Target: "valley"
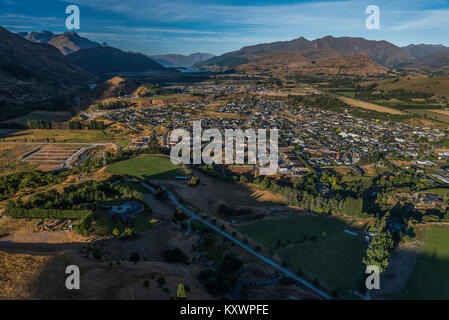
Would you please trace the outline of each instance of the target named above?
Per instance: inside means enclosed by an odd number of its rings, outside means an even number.
[[[48,31],[14,34],[0,27],[0,57],[7,62],[0,65],[0,102],[2,109],[0,128],[0,299],[115,299],[190,300],[232,299],[236,300],[425,299],[445,299],[449,210],[449,85],[444,58],[433,64],[436,47],[399,47],[386,41],[331,36],[310,40],[304,38],[249,46],[217,56],[204,53],[185,55],[145,55],[94,42],[73,32],[57,34]],[[214,129],[223,136],[228,129],[278,129],[279,135],[275,175],[260,175],[265,163],[173,163],[170,152],[176,143],[169,138],[175,128],[191,132],[193,121],[201,121],[202,130]],[[369,265],[379,266],[387,289],[372,294],[366,291],[364,270]],[[83,270],[83,288],[77,291],[66,291],[64,268],[73,263]],[[409,269],[400,276],[398,267],[402,258],[410,262]],[[243,153],[247,161],[250,153],[246,142]],[[180,72],[180,68],[196,68],[195,72]],[[200,141],[201,152],[210,141]]]

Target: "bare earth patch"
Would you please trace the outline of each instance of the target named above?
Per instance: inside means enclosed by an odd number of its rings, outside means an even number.
[[[404,114],[404,113],[398,110],[390,108],[385,107],[371,103],[354,99],[346,97],[338,97],[346,103],[352,106],[366,109],[371,110],[393,114]]]
[[[421,249],[417,242],[401,244],[391,255],[387,269],[381,276],[380,284],[381,288],[380,290],[376,290],[376,296],[380,297],[385,294],[389,294],[400,293],[405,287],[409,278],[413,271],[417,259],[420,254]]]

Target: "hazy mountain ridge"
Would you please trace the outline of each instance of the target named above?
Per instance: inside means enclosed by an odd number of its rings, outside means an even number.
[[[411,44],[409,45],[401,48],[404,50],[412,56],[416,58],[420,58],[437,52],[444,52],[449,53],[449,47],[439,44],[440,45],[420,44]]]
[[[437,68],[442,67],[448,64],[449,64],[449,52],[443,52],[439,51],[422,57],[416,60],[415,64],[413,65],[431,67]]]
[[[203,62],[211,58],[215,57],[215,55],[208,53],[196,53],[188,55],[174,54],[157,55],[149,56],[154,60],[160,64],[166,67],[190,67],[196,63]]]

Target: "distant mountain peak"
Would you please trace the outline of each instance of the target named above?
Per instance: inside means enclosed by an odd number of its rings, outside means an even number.
[[[49,31],[44,30],[40,32],[18,33],[18,35],[24,38],[33,42],[42,43],[47,43],[57,48],[62,54],[66,55],[77,51],[83,49],[91,48],[99,46],[99,44],[88,39],[82,37],[77,33],[73,31],[68,31],[58,35],[53,33]]]
[[[449,47],[447,47],[441,44],[411,44],[409,45],[401,48],[412,56],[416,58],[420,58],[438,52],[444,52],[449,53]]]
[[[209,66],[213,69],[233,68],[240,65],[253,61],[260,55],[273,52],[299,52],[311,49],[332,49],[344,56],[348,56],[364,54],[368,55],[377,62],[386,67],[391,68],[412,63],[415,59],[406,52],[393,44],[386,41],[381,41],[369,40],[359,37],[336,37],[329,35],[322,38],[311,40],[301,37],[288,41],[282,41],[246,46],[236,51],[227,53],[202,63],[198,63],[195,67],[204,68]]]

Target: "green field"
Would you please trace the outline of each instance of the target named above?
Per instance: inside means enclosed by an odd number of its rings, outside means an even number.
[[[430,225],[425,227],[424,232],[424,253],[420,255],[417,261],[413,272],[406,286],[405,294],[400,296],[401,299],[449,299],[449,226]]]
[[[365,256],[366,246],[362,240],[344,232],[346,228],[354,232],[367,226],[353,224],[348,220],[323,216],[311,216],[307,215],[265,220],[237,227],[239,231],[260,242],[277,254],[281,259],[291,270],[296,271],[300,268],[306,278],[310,280],[318,279],[321,286],[329,290],[336,290],[340,297],[348,295],[349,290],[357,289],[362,278],[363,270],[362,258]],[[277,244],[278,240],[287,240],[291,242],[286,248],[279,248]],[[313,236],[317,237],[315,241],[311,240]],[[303,240],[305,235],[309,240]]]
[[[185,176],[185,169],[181,166],[174,165],[171,161],[169,157],[161,155],[144,155],[135,158],[118,162],[108,166],[107,171],[116,174],[124,174],[145,179],[154,179],[158,180],[171,179],[177,176]]]

